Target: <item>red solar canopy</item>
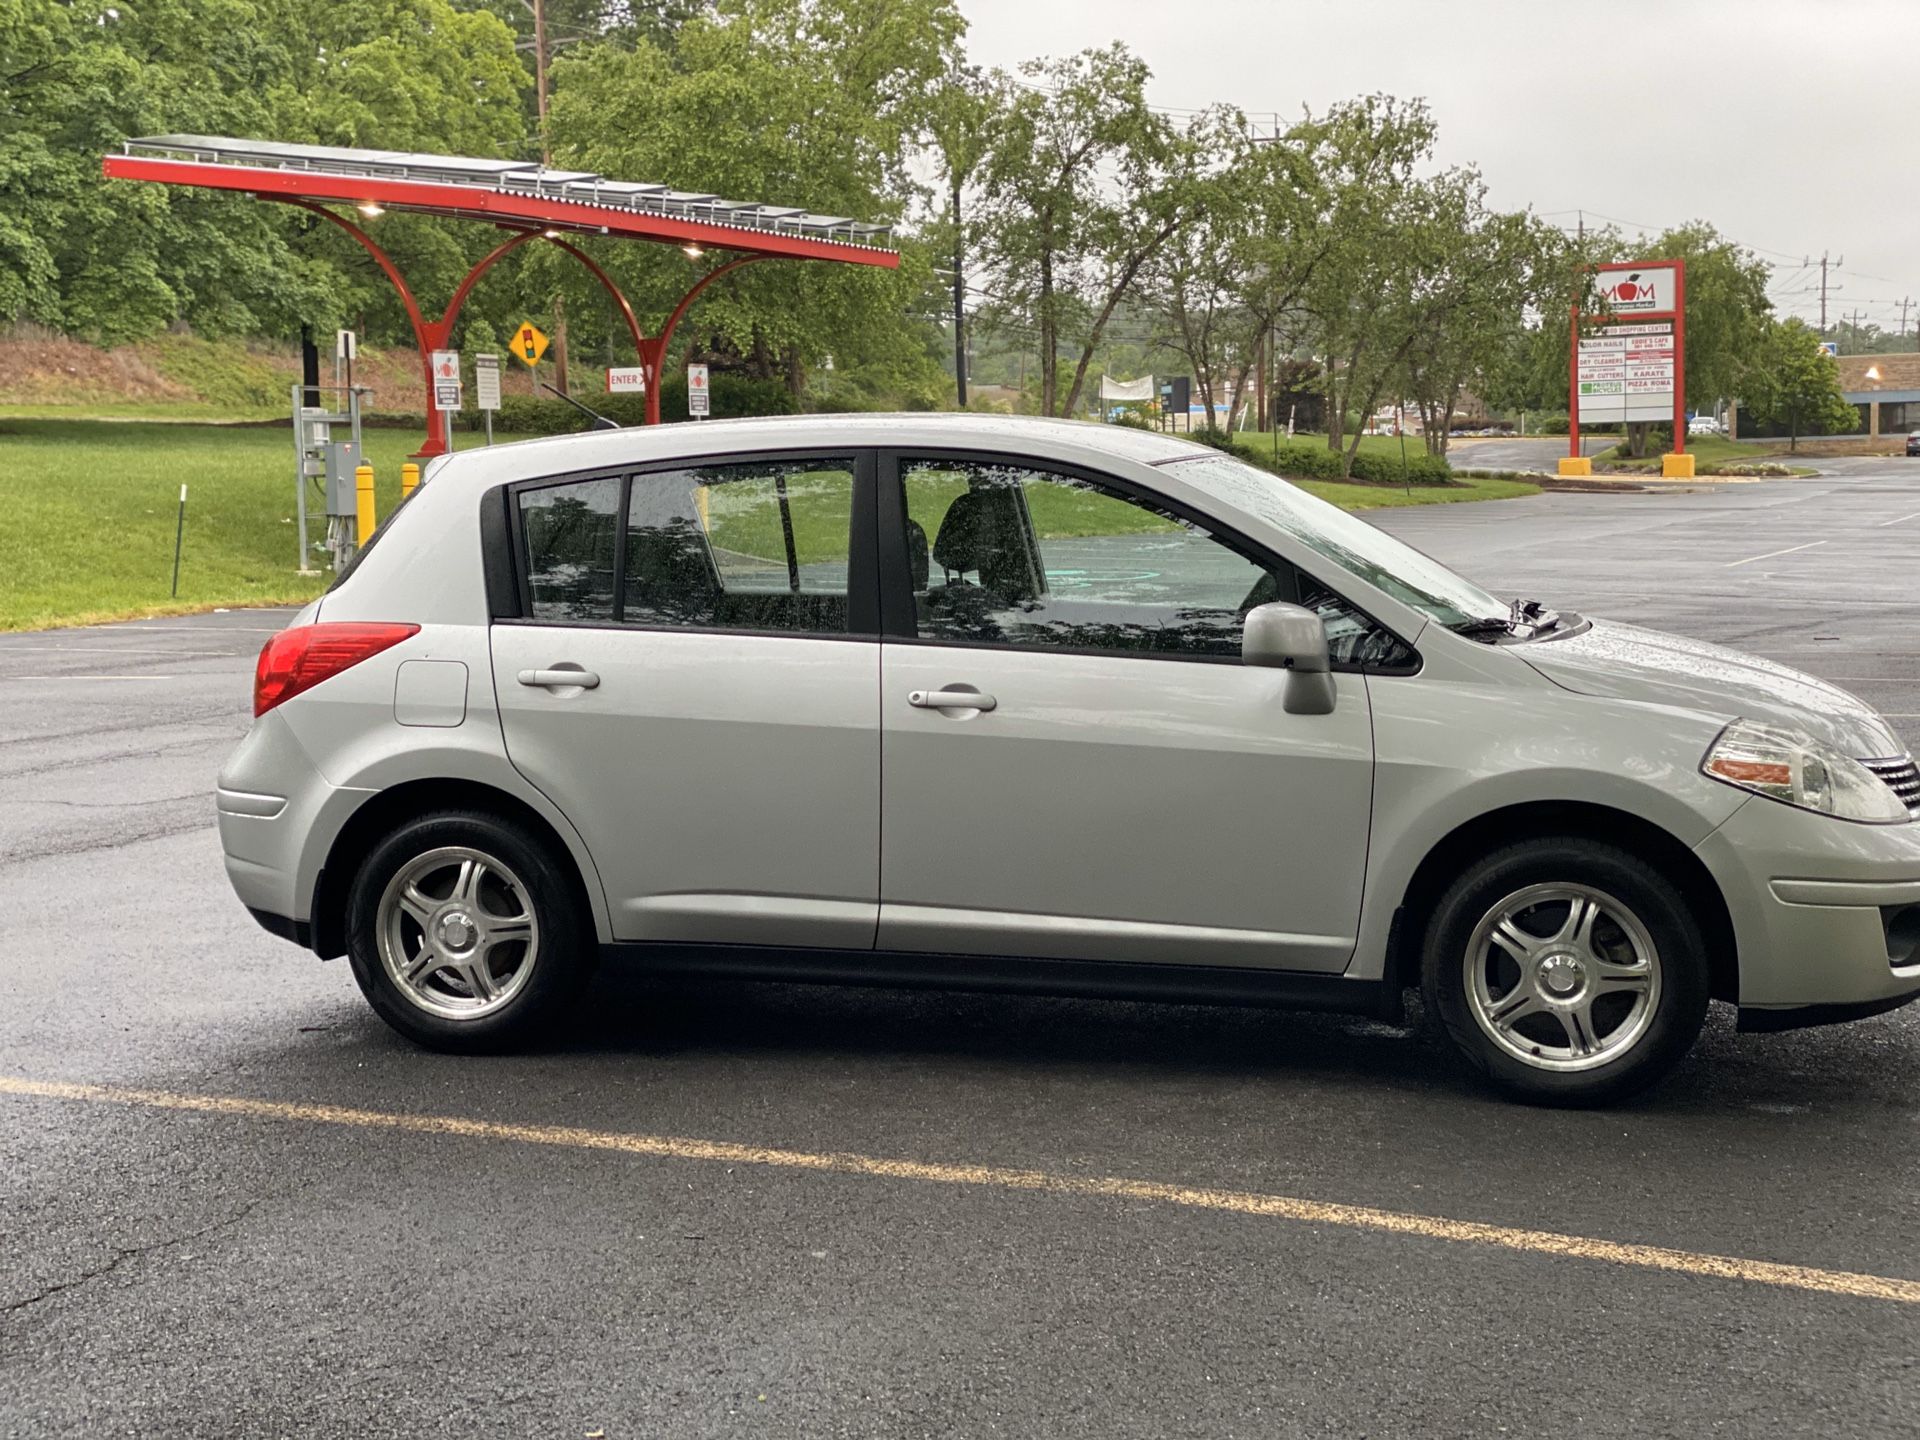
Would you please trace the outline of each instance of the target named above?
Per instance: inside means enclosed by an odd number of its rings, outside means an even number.
[[[421,455],[439,454],[446,447],[427,367],[431,350],[446,347],[459,309],[481,275],[507,252],[537,238],[552,242],[582,261],[620,305],[647,375],[647,419],[658,422],[660,366],[674,327],[698,293],[711,281],[749,261],[782,258],[897,268],[900,256],[886,245],[890,228],[758,202],[734,201],[649,183],[611,180],[588,172],[562,171],[518,161],[287,144],[223,137],[168,135],[128,141],[125,153],[105,156],[102,169],[108,177],[237,192],[308,209],[352,234],[378,262],[401,294],[413,327],[426,387],[428,438]],[[399,270],[363,228],[328,206],[351,206],[370,216],[395,209],[490,223],[512,233],[469,272],[438,321],[427,321]],[[735,252],[733,258],[700,276],[655,336],[646,336],[623,293],[573,240],[588,236],[627,238],[680,246],[696,257],[711,249]]]

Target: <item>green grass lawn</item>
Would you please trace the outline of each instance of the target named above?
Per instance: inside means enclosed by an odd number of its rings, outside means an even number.
[[[290,429],[100,421],[3,420],[0,431],[0,630],[236,606],[304,602],[322,591],[329,577],[297,575],[293,444]],[[398,501],[400,464],[420,441],[412,430],[365,431],[367,457],[375,467],[378,513],[384,517]],[[169,599],[177,496],[182,482],[189,490],[179,598]],[[310,507],[310,538],[324,538],[324,517],[315,520]]]
[[[292,438],[288,428],[203,425],[126,420],[0,419],[0,631],[184,612],[216,607],[303,603],[323,590],[330,577],[296,574]],[[1042,539],[1155,530],[1167,523],[1145,511],[1057,485],[1028,486],[1031,514]],[[796,544],[802,564],[845,556],[847,489],[823,477],[799,476],[792,480]],[[1302,487],[1349,509],[1499,498],[1536,493],[1525,483],[1492,480],[1413,488],[1411,496],[1394,486],[1309,481]],[[763,505],[734,515],[718,504],[714,515],[715,539],[755,556],[782,557],[777,508]],[[397,502],[400,464],[419,442],[413,429],[365,431],[367,457],[375,467],[379,515],[385,516]],[[909,509],[932,536],[963,482],[955,474],[931,473],[914,479]],[[177,493],[182,482],[190,488],[178,600],[169,597]],[[310,508],[310,536],[320,538],[324,526]],[[477,436],[459,434],[460,447],[481,443]]]
[[[1697,474],[1710,474],[1724,466],[1762,464],[1781,465],[1800,475],[1818,474],[1814,469],[1790,465],[1785,442],[1738,442],[1716,434],[1688,437],[1686,449],[1695,459]],[[1609,468],[1658,474],[1663,466],[1658,454],[1637,460],[1630,458],[1624,443],[1593,455],[1594,460]]]
[[[1499,479],[1468,479],[1441,485],[1415,485],[1408,489],[1396,485],[1302,480],[1292,482],[1308,492],[1351,511],[1378,508],[1516,498],[1539,494],[1540,486],[1528,482]]]

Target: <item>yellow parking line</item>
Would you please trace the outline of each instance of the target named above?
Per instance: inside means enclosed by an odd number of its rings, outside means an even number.
[[[1920,1281],[1747,1259],[1271,1194],[1215,1189],[1113,1177],[1084,1177],[985,1165],[926,1162],[843,1153],[811,1152],[688,1138],[379,1111],[320,1104],[192,1094],[0,1076],[0,1094],[123,1105],[262,1120],[312,1123],[562,1147],[660,1158],[761,1166],[919,1182],[1149,1202],[1489,1247],[1902,1304],[1920,1304]]]

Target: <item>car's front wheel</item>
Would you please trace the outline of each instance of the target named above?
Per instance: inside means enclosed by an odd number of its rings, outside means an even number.
[[[540,840],[509,820],[479,812],[440,812],[405,822],[371,851],[353,881],[347,900],[348,949],[355,977],[374,1010],[396,1030],[421,1044],[448,1051],[496,1051],[527,1042],[555,1022],[575,997],[590,968],[592,934],[560,863]]]
[[[1710,996],[1704,937],[1683,895],[1656,870],[1626,849],[1586,838],[1561,836],[1506,847],[1469,866],[1440,898],[1425,936],[1422,979],[1426,1004],[1470,1064],[1510,1094],[1543,1103],[1594,1104],[1620,1099],[1656,1081],[1685,1054],[1699,1034]]]

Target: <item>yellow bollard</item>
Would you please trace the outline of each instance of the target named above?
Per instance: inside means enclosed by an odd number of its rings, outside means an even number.
[[[374,470],[370,464],[362,463],[356,469],[356,500],[357,544],[364,547],[369,541],[376,527],[374,484]]]
[[[420,467],[410,460],[400,467],[400,497],[403,501],[416,490],[420,488]]]

